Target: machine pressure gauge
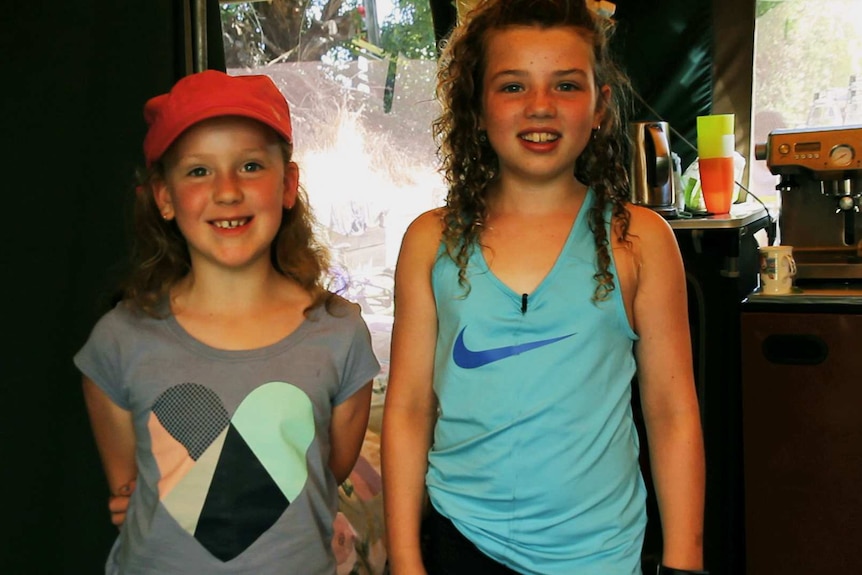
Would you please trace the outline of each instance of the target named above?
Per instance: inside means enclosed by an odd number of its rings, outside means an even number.
[[[840,167],[845,167],[851,164],[855,154],[854,150],[851,146],[844,144],[834,146],[830,152],[830,160],[833,165]]]

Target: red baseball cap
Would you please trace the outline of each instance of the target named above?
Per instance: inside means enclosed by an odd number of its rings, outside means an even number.
[[[187,76],[179,80],[168,93],[153,97],[144,105],[144,116],[149,128],[144,140],[143,148],[147,167],[152,166],[181,134],[196,123],[211,118],[222,116],[241,116],[259,121],[272,128],[288,142],[292,142],[292,129],[288,103],[271,79],[265,75],[231,76],[217,70],[208,70]]]

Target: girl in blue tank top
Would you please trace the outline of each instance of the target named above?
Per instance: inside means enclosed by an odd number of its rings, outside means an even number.
[[[612,21],[593,13],[583,0],[490,0],[466,15],[446,43],[438,76],[438,94],[444,111],[434,124],[449,189],[445,207],[420,215],[404,236],[396,274],[396,303],[389,385],[383,425],[383,470],[389,558],[393,574],[490,574],[629,575],[641,572],[641,551],[646,521],[644,484],[638,463],[639,443],[631,412],[631,381],[637,374],[663,530],[662,573],[702,573],[704,459],[686,313],[678,304],[686,298],[682,260],[670,226],[655,212],[630,204],[620,104],[628,81],[611,60],[607,43]]]

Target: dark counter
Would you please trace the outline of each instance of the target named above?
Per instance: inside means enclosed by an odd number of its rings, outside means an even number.
[[[741,334],[741,302],[758,286],[759,262],[759,246],[754,234],[770,226],[770,217],[760,205],[739,204],[732,207],[732,214],[670,221],[681,250],[687,278],[688,307],[695,375],[705,441],[707,473],[704,545],[705,565],[714,575],[745,574],[745,520],[743,468]]]

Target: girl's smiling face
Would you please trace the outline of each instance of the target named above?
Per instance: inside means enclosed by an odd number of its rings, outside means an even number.
[[[563,26],[547,28],[532,26],[514,26],[490,32],[486,40],[485,65],[483,79],[480,127],[486,131],[490,145],[498,155],[501,178],[514,177],[534,181],[551,180],[562,177],[573,178],[575,162],[589,142],[592,130],[600,125],[602,116],[600,103],[610,95],[607,87],[597,88],[594,79],[592,47],[576,28]]]
[[[254,120],[238,117],[218,117],[195,124],[175,141],[164,157],[165,178],[154,186],[155,200],[164,217],[174,219],[187,242],[193,266],[208,263],[226,267],[244,267],[270,258],[270,248],[280,226],[283,207],[291,208],[296,198],[298,182],[298,170],[295,164],[285,162],[279,138],[271,129]]]

